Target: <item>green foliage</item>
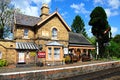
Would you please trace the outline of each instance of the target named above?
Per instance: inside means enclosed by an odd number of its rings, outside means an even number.
[[[70,63],[71,59],[70,56],[66,56],[65,59],[65,63],[68,63],[66,64]]]
[[[109,32],[111,28],[110,27],[107,20],[107,16],[103,8],[98,6],[98,7],[95,8],[90,15],[90,19],[91,18],[89,22],[89,25],[93,26],[92,27],[92,32],[95,37],[96,35],[96,38],[103,41],[104,42],[108,42],[109,40]],[[107,31],[106,33],[104,32]]]
[[[107,16],[103,8],[99,6],[95,8],[90,15],[91,18],[101,17],[107,19]]]
[[[109,54],[110,55],[110,57],[117,57],[117,58],[120,58],[120,45],[113,40],[110,41],[110,46],[105,47],[107,48],[107,50],[109,50],[107,51],[108,52],[107,54]],[[109,51],[109,52],[108,51]]]
[[[80,16],[78,14],[73,21],[72,25],[71,26],[72,31],[76,33],[82,33],[86,38],[87,36],[87,34],[85,30],[85,26],[84,22]]]
[[[9,4],[11,3],[11,0],[2,0],[0,1],[0,38],[3,39],[3,36],[5,36],[8,35],[9,33],[8,33],[8,30],[9,30],[10,33],[10,30],[9,29],[7,29],[7,27],[11,27],[12,26],[12,23],[11,22],[13,21],[12,19],[13,19],[13,15],[12,15],[13,14],[13,6]],[[4,32],[6,32],[5,35],[4,35]],[[6,29],[4,29],[6,27]],[[5,31],[4,30],[5,30]],[[8,33],[8,34],[7,33]]]
[[[30,52],[30,56],[33,57],[37,56],[36,55],[36,52]]]
[[[8,64],[7,60],[3,59],[0,59],[0,67],[7,66]]]
[[[107,46],[104,46],[104,43],[108,43],[110,40],[110,36],[108,35],[111,35],[110,29],[111,31],[111,29],[109,25],[107,20],[107,16],[104,9],[103,8],[98,6],[98,7],[95,8],[90,15],[90,19],[91,18],[89,22],[89,26],[90,24],[92,26],[92,30],[91,28],[93,34],[96,38],[97,41],[99,45],[98,44],[99,48],[99,54],[100,58],[104,57],[105,55],[104,56],[105,52],[105,47]]]
[[[93,35],[91,38],[88,38],[90,42],[94,45],[96,45],[96,39]]]
[[[113,39],[113,41],[117,43],[118,44],[120,44],[120,34],[116,35]]]

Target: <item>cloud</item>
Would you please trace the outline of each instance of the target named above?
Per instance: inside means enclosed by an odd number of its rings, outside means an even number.
[[[104,1],[102,0],[93,0],[94,5],[103,5],[104,3]]]
[[[52,0],[12,0],[12,4],[16,7],[14,8],[19,8],[21,11],[22,12],[25,14],[33,16],[39,16],[40,14],[40,9],[42,4],[45,3],[49,5],[50,5],[51,1]]]
[[[113,9],[118,9],[120,6],[120,0],[106,0],[108,1],[108,5]]]
[[[107,15],[108,18],[112,16],[114,16],[119,15],[118,11],[110,10],[112,9],[105,9],[105,11]]]
[[[75,13],[82,13],[85,14],[90,12],[85,9],[85,4],[84,3],[76,4],[72,3],[74,4],[70,5],[71,8],[75,9]]]
[[[54,0],[56,1],[63,2],[65,0]]]
[[[65,12],[61,13],[61,14],[65,19],[67,16],[68,12]]]
[[[87,25],[86,28],[86,32],[90,38],[91,37],[93,36],[93,35],[91,31],[91,26]]]
[[[112,36],[115,36],[118,31],[118,28],[116,27],[111,27]]]
[[[93,4],[96,6],[104,6],[103,9],[104,7],[108,17],[119,15],[119,11],[118,10],[120,7],[120,0],[93,0]]]

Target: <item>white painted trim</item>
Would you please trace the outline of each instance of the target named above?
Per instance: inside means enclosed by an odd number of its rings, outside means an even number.
[[[0,50],[0,59],[2,59],[2,52]]]
[[[120,61],[112,61],[108,62],[98,63],[83,65],[77,66],[63,67],[59,68],[48,69],[38,70],[26,71],[14,72],[4,73],[0,73],[0,75],[4,76],[5,75],[13,75],[20,74],[33,73],[40,72],[53,71],[59,70],[70,69],[83,67],[90,66],[98,65],[111,63],[120,62]]]

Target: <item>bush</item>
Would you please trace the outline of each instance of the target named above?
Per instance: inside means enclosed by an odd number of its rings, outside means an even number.
[[[30,52],[30,56],[35,57],[36,56],[36,52]]]
[[[0,67],[7,66],[8,64],[7,60],[3,59],[0,59]]]
[[[65,58],[65,62],[66,64],[70,63],[71,59],[69,55],[68,54]]]

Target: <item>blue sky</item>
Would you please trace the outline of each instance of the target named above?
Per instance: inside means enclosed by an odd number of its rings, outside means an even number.
[[[43,3],[44,3],[48,4],[50,9],[50,13],[52,13],[57,9],[60,14],[69,26],[71,26],[72,22],[76,15],[80,15],[82,18],[85,24],[86,31],[90,37],[91,35],[92,37],[91,30],[91,26],[88,25],[88,23],[90,19],[90,17],[89,16],[92,11],[96,6],[100,6],[103,7],[106,12],[106,13],[108,17],[108,21],[112,29],[112,36],[115,36],[116,34],[120,34],[120,21],[119,23],[120,19],[120,0],[12,0],[12,4],[16,7],[14,8],[20,8],[23,13],[28,15],[35,16],[39,16],[41,12],[40,13],[40,9]]]

